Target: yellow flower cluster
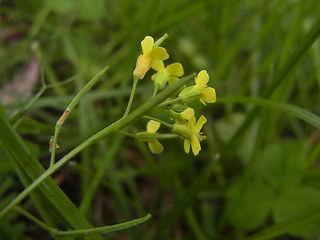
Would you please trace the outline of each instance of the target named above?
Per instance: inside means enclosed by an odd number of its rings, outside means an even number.
[[[194,155],[197,155],[201,149],[200,141],[206,138],[201,131],[201,130],[207,119],[202,114],[197,121],[193,109],[187,106],[191,103],[198,100],[205,105],[208,103],[214,103],[216,100],[216,93],[214,88],[206,86],[209,81],[209,76],[206,70],[201,70],[195,78],[195,85],[189,86],[182,89],[175,100],[175,104],[171,106],[170,101],[166,107],[167,112],[174,123],[172,124],[165,123],[170,129],[173,134],[183,139],[184,141],[184,149],[186,153],[189,153],[191,148]],[[159,46],[167,36],[167,35],[154,43],[154,39],[150,36],[145,37],[141,43],[142,53],[138,58],[133,74],[135,78],[140,79],[144,78],[145,74],[152,68],[157,72],[150,77],[154,83],[155,90],[154,95],[168,84],[178,81],[180,77],[185,73],[181,63],[175,63],[165,66],[163,61],[168,59],[169,56],[165,48]],[[138,136],[144,136],[148,143],[149,149],[154,153],[161,153],[164,149],[163,145],[156,139],[159,134],[156,134],[160,127],[162,121],[150,120],[147,125],[147,131],[142,133]]]

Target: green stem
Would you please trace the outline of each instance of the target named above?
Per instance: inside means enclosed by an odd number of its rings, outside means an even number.
[[[143,140],[147,141],[151,139],[163,139],[176,138],[179,136],[175,134],[169,134],[171,133],[165,134],[160,134],[154,133],[156,134],[140,134],[140,137],[138,134],[138,138],[139,140]]]
[[[137,139],[141,140],[142,141],[147,141],[151,139],[164,139],[175,138],[179,136],[175,134],[165,134],[155,133],[155,134],[144,132],[139,133],[135,134],[123,131],[120,131],[121,134]]]
[[[144,217],[136,219],[122,223],[113,225],[100,227],[84,229],[74,230],[62,231],[55,228],[53,228],[44,223],[32,215],[30,213],[19,207],[15,207],[16,212],[17,211],[47,231],[54,237],[75,237],[93,234],[103,234],[115,231],[117,231],[129,228],[140,224],[148,220],[151,216],[152,215],[148,214]]]
[[[47,88],[45,84],[44,84],[36,95],[25,105],[21,111],[20,111],[10,119],[10,123],[14,126],[12,127],[16,129],[19,123],[19,121],[18,121],[27,111],[40,97],[45,91]]]
[[[50,162],[50,166],[49,168],[53,166],[55,162],[55,157],[57,141],[59,134],[63,124],[66,120],[71,112],[79,102],[84,95],[89,91],[102,76],[109,68],[109,66],[106,66],[106,67],[96,74],[80,91],[74,98],[68,106],[61,117],[59,119],[56,124],[55,129],[52,145],[53,146],[51,150],[52,151],[51,156]]]
[[[33,216],[33,215],[26,211],[22,208],[18,206],[17,206],[13,208],[15,209],[13,210],[15,210],[26,217],[27,218],[35,223],[45,230],[49,232],[51,234],[53,233],[54,229],[55,228],[53,228],[41,221],[37,218]]]
[[[153,48],[158,47],[163,41],[169,37],[167,33],[165,33],[162,37],[155,42]]]
[[[183,100],[179,97],[178,97],[174,99],[170,99],[166,101],[165,101],[157,106],[160,107],[158,108],[162,108],[165,107],[170,104],[174,104],[179,103]]]
[[[137,134],[133,133],[131,133],[124,131],[119,131],[119,133],[132,138],[138,138]]]
[[[134,76],[134,79],[132,88],[128,104],[124,114],[123,117],[126,117],[129,113],[132,106],[133,101],[137,85],[137,84],[139,80],[140,79]]]
[[[14,199],[0,212],[0,219],[4,216],[14,207],[27,197],[29,193],[35,189],[42,181],[51,175],[55,172],[65,164],[72,158],[84,149],[103,138],[109,135],[114,132],[117,132],[137,120],[142,116],[149,111],[153,109],[170,96],[188,81],[192,80],[194,75],[191,74],[187,76],[172,84],[167,88],[152,99],[141,106],[133,112],[110,125],[105,128],[92,136],[76,147],[72,150],[59,161],[50,167]]]
[[[152,215],[148,214],[144,217],[140,218],[129,221],[123,223],[107,226],[92,228],[88,229],[74,230],[64,231],[60,231],[55,234],[55,236],[66,236],[71,237],[82,236],[92,234],[103,234],[115,231],[123,230],[124,229],[138,225],[148,220],[151,216]]]
[[[149,116],[144,116],[142,117],[150,120],[153,120],[159,122],[165,126],[166,126],[171,129],[173,128],[173,125],[166,122],[157,118],[156,118]]]

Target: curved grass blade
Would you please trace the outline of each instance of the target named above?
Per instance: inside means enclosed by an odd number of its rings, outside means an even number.
[[[241,96],[236,96],[238,97],[220,97],[217,102],[235,102],[247,104],[253,104],[257,106],[269,108],[274,108],[279,110],[292,116],[300,119],[319,129],[320,129],[320,117],[307,110],[297,106],[289,104],[284,103],[280,103],[275,101],[265,99],[257,98],[253,98]]]
[[[15,207],[14,209],[32,221],[37,224],[42,228],[51,233],[53,237],[81,237],[94,234],[104,234],[116,231],[124,230],[125,229],[136,226],[143,223],[151,218],[151,214],[147,214],[146,216],[122,223],[112,225],[93,228],[84,229],[72,230],[62,231],[55,228],[53,228],[45,224],[25,210],[19,207]]]
[[[293,218],[274,225],[267,228],[246,238],[246,240],[260,240],[271,239],[286,233],[301,226],[315,221],[320,219],[320,212],[315,212],[317,213],[309,213],[297,216]]]

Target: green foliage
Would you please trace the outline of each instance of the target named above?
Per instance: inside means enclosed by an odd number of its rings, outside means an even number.
[[[227,195],[227,199],[229,199],[229,208],[233,207],[232,202],[233,204],[234,199],[237,199],[237,205],[235,209],[231,209],[232,212],[229,218],[230,223],[236,227],[243,230],[253,230],[261,226],[265,222],[267,218],[270,213],[274,196],[269,188],[259,181],[253,181],[248,183],[244,188],[241,180],[229,188]]]
[[[287,219],[304,214],[312,214],[315,210],[320,208],[320,194],[319,190],[306,186],[297,186],[293,188],[286,189],[280,193],[273,210],[273,215],[276,223],[279,223]],[[320,221],[318,220],[305,225],[291,230],[290,233],[294,235],[299,236],[306,238],[315,237],[319,235],[320,233],[319,227]]]

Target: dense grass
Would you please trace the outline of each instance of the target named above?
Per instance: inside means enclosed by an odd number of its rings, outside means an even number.
[[[206,69],[210,76],[209,85],[217,90],[217,103],[204,106],[199,103],[193,104],[197,117],[204,113],[208,120],[203,130],[208,140],[201,142],[203,149],[197,157],[184,153],[182,139],[169,139],[162,142],[165,148],[164,153],[153,155],[145,143],[121,134],[112,134],[87,148],[47,179],[21,203],[0,220],[0,239],[50,239],[50,235],[63,240],[65,232],[56,230],[80,230],[71,234],[90,239],[295,239],[318,239],[320,235],[320,170],[319,166],[320,148],[320,43],[318,39],[320,32],[320,2],[315,0],[221,1],[217,0],[107,1],[100,0],[10,1],[2,0],[0,4],[1,23],[0,60],[1,101],[0,150],[0,210],[4,209],[50,165],[49,141],[54,131],[54,125],[68,105],[94,75],[108,65],[109,69],[94,87],[87,92],[63,125],[58,141],[57,159],[61,159],[72,149],[98,131],[120,118],[125,110],[132,84],[132,73],[140,48],[140,42],[147,34],[157,38],[168,32],[169,38],[162,44],[170,55],[170,63],[181,62],[187,75]],[[139,83],[133,105],[134,110],[149,102],[154,88],[149,73]],[[82,229],[116,224],[143,217],[151,213],[152,218],[117,226],[120,229],[143,223],[130,228],[101,235],[106,229],[97,228],[96,235],[83,236]],[[131,132],[144,132],[148,119],[140,119],[125,130]],[[155,110],[151,113],[160,119],[168,120],[163,112]]]

